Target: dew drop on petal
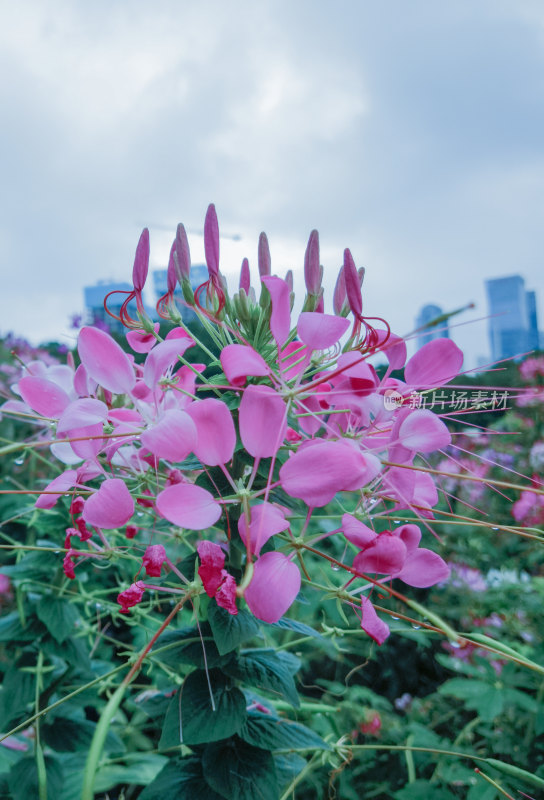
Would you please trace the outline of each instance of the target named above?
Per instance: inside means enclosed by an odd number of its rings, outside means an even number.
[[[457,641],[453,640],[450,640],[449,643],[452,648],[456,649],[460,649],[461,645]]]
[[[24,461],[24,456],[21,456],[14,460],[14,464],[18,466],[19,466],[23,465]]]
[[[421,629],[421,625],[416,624],[412,624],[412,628],[415,630],[417,630]]]
[[[400,619],[398,616],[395,616],[391,615],[391,619],[397,621]]]
[[[340,566],[339,565],[335,563],[331,563],[331,570],[335,571],[339,571],[340,570]]]

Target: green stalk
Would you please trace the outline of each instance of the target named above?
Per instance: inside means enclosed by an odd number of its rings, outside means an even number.
[[[94,800],[94,786],[96,774],[102,754],[106,738],[112,721],[118,710],[127,688],[140,670],[144,660],[158,638],[192,594],[188,591],[171,611],[139,656],[119,686],[109,700],[97,723],[89,751],[84,771],[81,800]]]

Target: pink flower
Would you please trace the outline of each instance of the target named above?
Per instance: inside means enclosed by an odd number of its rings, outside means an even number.
[[[121,613],[127,614],[130,608],[140,603],[142,599],[145,589],[144,585],[142,581],[138,581],[132,584],[129,588],[120,593],[117,598],[117,602],[121,605]]]
[[[162,544],[148,546],[143,557],[143,564],[149,577],[160,577],[162,566],[166,559],[167,558],[165,549]]]
[[[224,569],[225,555],[220,546],[208,540],[204,540],[198,543],[197,551],[201,562],[198,572],[205,590],[209,597],[215,597],[217,604],[226,609],[231,615],[236,615],[238,611],[236,604],[236,583],[233,577]]]

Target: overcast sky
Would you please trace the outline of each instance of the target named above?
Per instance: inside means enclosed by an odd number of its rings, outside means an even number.
[[[538,294],[541,325],[544,329],[544,4],[539,0],[387,0],[198,0],[92,0],[0,0],[1,191],[0,242],[1,263],[0,331],[25,335],[32,340],[74,337],[67,320],[83,306],[82,287],[102,279],[130,280],[134,250],[142,227],[150,227],[153,266],[164,266],[177,223],[182,220],[189,231],[193,262],[203,260],[201,231],[208,202],[216,203],[222,236],[222,270],[233,277],[245,254],[256,271],[257,234],[264,229],[270,237],[273,270],[283,276],[289,266],[301,273],[305,243],[312,227],[320,230],[322,257],[331,290],[346,246],[367,270],[364,295],[365,313],[386,317],[399,335],[411,331],[420,306],[433,301],[448,311],[474,300],[478,307],[459,318],[459,322],[487,315],[483,279],[519,272]],[[454,338],[467,352],[470,364],[489,351],[485,322],[455,328]]]

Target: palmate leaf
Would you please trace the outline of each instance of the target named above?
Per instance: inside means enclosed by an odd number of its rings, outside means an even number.
[[[79,617],[79,615],[74,605],[65,599],[58,598],[51,595],[44,595],[36,605],[36,612],[38,617],[46,626],[50,633],[58,643],[62,643],[68,638],[72,636],[74,631],[74,626]]]
[[[17,762],[12,768],[7,778],[12,800],[28,800],[39,797],[37,764],[35,757],[29,756]],[[63,772],[61,762],[57,757],[45,756],[45,764],[47,779],[47,800],[55,800],[60,796],[63,783]]]
[[[237,688],[232,686],[228,678],[215,668],[208,673],[215,706],[215,711],[212,707],[208,682],[205,671],[196,670],[188,675],[181,690],[181,702],[178,691],[172,699],[168,708],[159,745],[161,750],[181,744],[193,745],[213,742],[227,738],[241,729],[246,717],[246,706],[244,694]]]
[[[283,698],[295,707],[299,707],[300,703],[292,673],[294,667],[298,662],[297,658],[292,661],[283,657],[284,653],[278,654],[274,650],[266,648],[244,651],[237,660],[225,665],[224,670],[229,674],[247,684],[260,690],[265,689]]]
[[[215,792],[204,779],[201,762],[198,758],[174,759],[166,764],[157,776],[143,791],[139,796],[139,800],[188,800],[222,800],[222,796]]]
[[[304,725],[267,714],[250,711],[238,735],[248,743],[266,750],[330,749],[329,745],[319,736]]]
[[[208,610],[208,617],[215,643],[220,654],[223,655],[232,651],[242,643],[254,637],[259,632],[259,626],[255,618],[245,610],[240,610],[237,615],[233,615],[215,603],[211,603]]]
[[[206,782],[226,800],[278,800],[278,782],[273,758],[270,752],[248,744],[237,737],[228,740],[210,744],[205,748],[202,764]]]
[[[209,624],[204,622],[200,626],[200,631],[195,627],[184,627],[180,629],[166,632],[158,639],[156,650],[166,645],[171,645],[168,650],[161,652],[157,657],[168,666],[177,667],[180,662],[198,667],[204,667],[206,663],[209,668],[221,664],[229,658],[222,657],[213,638],[211,629]]]

